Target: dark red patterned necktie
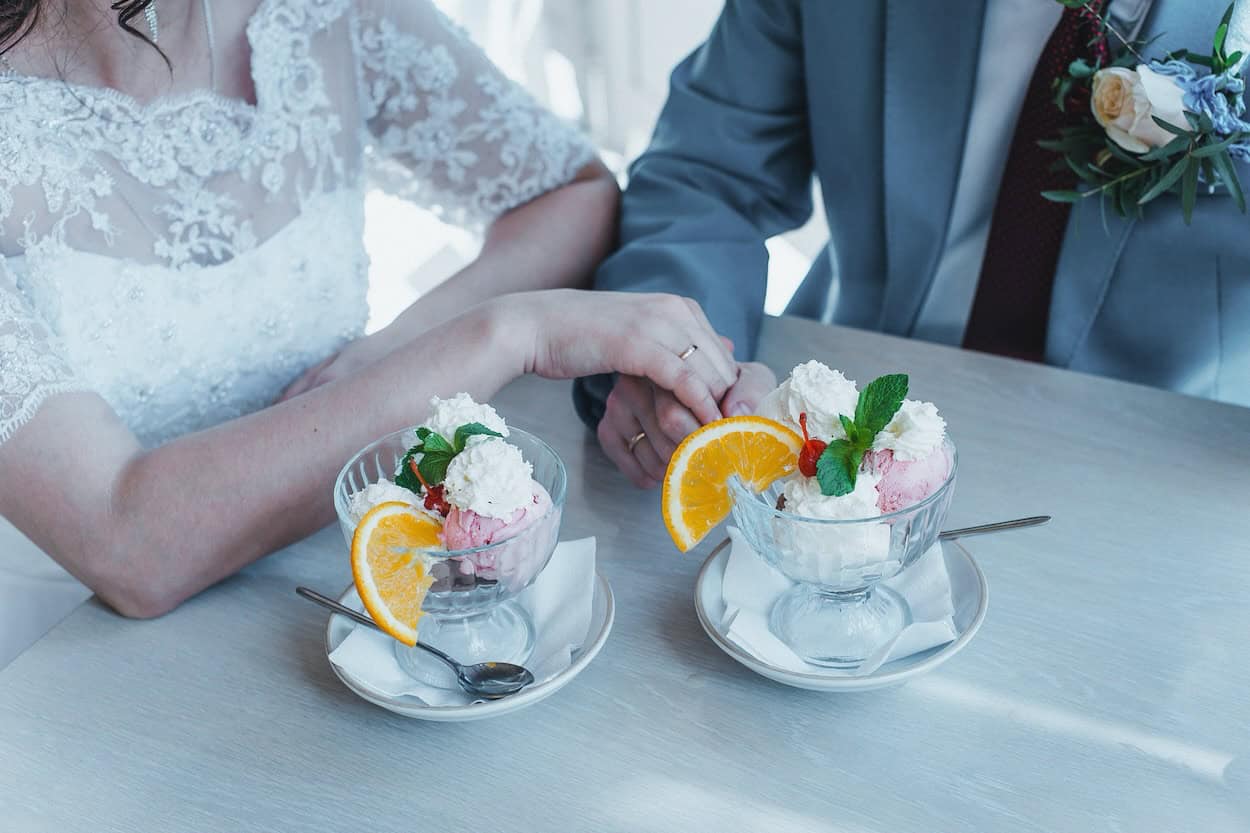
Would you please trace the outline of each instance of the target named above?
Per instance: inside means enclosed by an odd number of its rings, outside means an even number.
[[[963,343],[966,348],[1036,361],[1042,361],[1055,270],[1071,206],[1047,200],[1039,195],[1046,190],[1072,189],[1078,180],[1070,170],[1050,170],[1060,156],[1037,145],[1038,140],[1055,137],[1061,128],[1076,122],[1087,105],[1069,105],[1065,113],[1055,105],[1053,83],[1075,58],[1093,58],[1098,22],[1089,11],[1067,8],[1050,37],[1035,67],[1014,133],[993,214],[982,269]]]

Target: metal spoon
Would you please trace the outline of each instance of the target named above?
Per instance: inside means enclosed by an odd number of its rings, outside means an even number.
[[[496,700],[518,692],[535,681],[533,674],[523,666],[501,662],[485,662],[472,665],[463,665],[447,654],[429,645],[419,642],[414,646],[425,650],[445,663],[455,672],[461,688],[470,695],[483,700]],[[373,629],[381,630],[372,619],[308,587],[300,586],[295,589],[300,596]]]
[[[939,532],[938,540],[950,540],[978,535],[987,534],[1045,524],[1051,520],[1051,516],[1034,516],[1012,520],[978,525]],[[711,551],[709,557],[714,556],[730,544],[730,539],[726,538]]]
[[[939,532],[939,540],[949,540],[977,535],[990,534],[1008,530],[1045,524],[1051,520],[1051,516],[1035,516],[1000,522],[977,525],[969,527]]]

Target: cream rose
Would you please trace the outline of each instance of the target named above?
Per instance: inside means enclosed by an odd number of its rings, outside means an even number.
[[[1120,67],[1099,70],[1093,77],[1091,108],[1096,119],[1111,139],[1127,151],[1140,154],[1171,141],[1175,136],[1154,122],[1152,116],[1182,128],[1189,128],[1184,114],[1183,91],[1173,78],[1159,73],[1144,65],[1139,65],[1136,70]]]

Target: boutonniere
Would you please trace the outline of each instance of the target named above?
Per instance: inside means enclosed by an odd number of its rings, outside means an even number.
[[[1081,180],[1077,190],[1045,191],[1043,197],[1060,202],[1075,202],[1097,196],[1104,209],[1109,203],[1120,216],[1143,217],[1143,207],[1165,193],[1179,193],[1185,222],[1189,225],[1198,193],[1228,192],[1241,212],[1246,213],[1246,201],[1233,160],[1250,161],[1250,121],[1245,120],[1245,82],[1242,76],[1243,50],[1250,47],[1250,0],[1234,0],[1215,29],[1210,54],[1178,49],[1147,59],[1152,43],[1131,43],[1119,36],[1104,12],[1085,0],[1057,0],[1069,8],[1082,9],[1097,20],[1105,38],[1092,61],[1076,60],[1055,83],[1055,103],[1060,109],[1083,108],[1081,123],[1063,129],[1058,137],[1040,142],[1043,147],[1061,154],[1057,168],[1070,168]]]

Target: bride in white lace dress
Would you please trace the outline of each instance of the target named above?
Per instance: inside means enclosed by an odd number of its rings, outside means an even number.
[[[651,377],[708,420],[734,373],[728,354],[697,308],[671,297],[569,291],[585,282],[614,235],[617,189],[587,143],[503,77],[427,0],[132,1],[89,0],[64,6],[28,0],[8,4],[27,13],[0,42],[0,512],[82,585],[11,535],[0,540],[0,666],[90,591],[127,616],[155,616],[254,560],[330,521],[329,486],[343,459],[376,436],[419,420],[430,396],[465,389],[484,399],[522,372],[563,378],[612,370]],[[361,214],[367,175],[454,220],[486,228],[481,257],[378,333],[364,338],[366,273]]]

